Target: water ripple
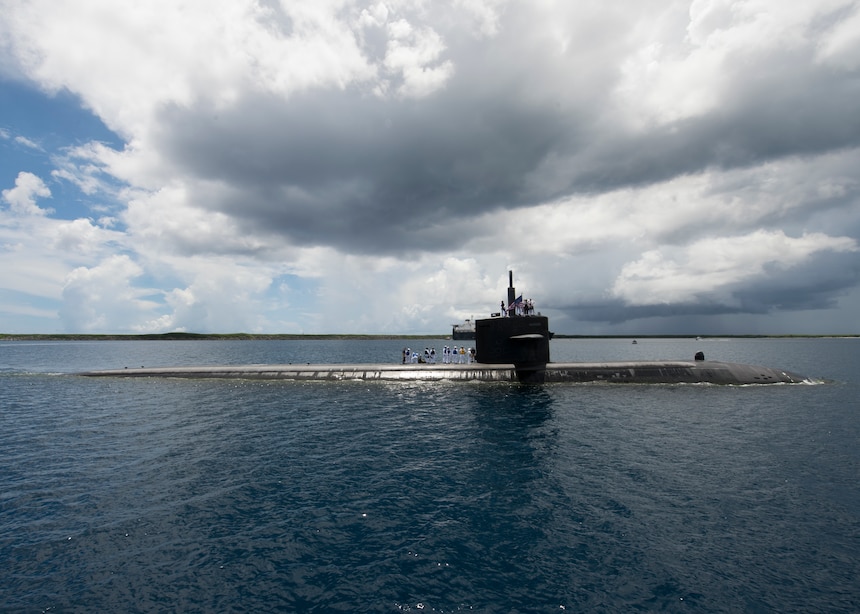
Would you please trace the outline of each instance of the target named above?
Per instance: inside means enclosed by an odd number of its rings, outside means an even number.
[[[5,563],[1,611],[364,611],[505,612],[666,610],[854,612],[860,605],[856,583],[860,545],[857,405],[854,385],[768,389],[697,387],[533,387],[508,384],[264,382],[169,380],[101,380],[33,375],[2,377],[0,501],[0,556]]]

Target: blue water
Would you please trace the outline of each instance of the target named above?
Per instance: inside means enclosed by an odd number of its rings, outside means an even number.
[[[371,382],[312,382],[81,378],[70,374],[85,369],[196,364],[399,361],[402,341],[0,342],[0,612],[416,612],[628,612],[857,612],[860,599],[860,339],[643,340],[632,347],[629,340],[554,340],[550,350],[555,361],[689,358],[699,349],[710,359],[766,364],[829,380],[824,384],[750,387]],[[446,344],[420,340],[415,346]]]

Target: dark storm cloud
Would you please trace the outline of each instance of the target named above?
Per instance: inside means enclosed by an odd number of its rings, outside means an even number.
[[[826,309],[835,307],[839,298],[860,282],[860,261],[856,252],[847,253],[823,253],[817,257],[787,271],[773,271],[771,266],[767,275],[752,284],[737,288],[733,293],[746,313],[765,313],[776,310],[793,311]]]
[[[381,97],[359,83],[343,89],[311,90],[285,97],[249,91],[231,108],[216,110],[204,102],[192,107],[168,106],[159,117],[158,149],[181,174],[227,182],[232,189],[227,197],[203,205],[231,214],[250,232],[276,232],[301,245],[330,245],[349,252],[376,253],[413,249],[438,250],[460,247],[477,228],[464,232],[464,224],[486,212],[532,205],[569,191],[569,181],[563,182],[562,190],[535,181],[535,173],[547,158],[579,147],[582,128],[590,125],[611,82],[611,74],[598,70],[592,58],[569,59],[548,49],[557,44],[542,33],[521,26],[534,17],[527,8],[511,7],[499,37],[474,37],[449,24],[444,59],[452,59],[455,72],[443,88],[423,98]],[[590,29],[582,17],[567,27],[583,34],[583,42],[594,52],[615,44]],[[377,30],[367,35],[373,57],[382,54]]]
[[[176,164],[199,178],[228,182],[234,196],[212,205],[259,229],[281,232],[300,244],[334,244],[352,251],[383,251],[407,248],[442,249],[462,244],[455,228],[449,235],[437,236],[432,227],[440,221],[464,220],[495,209],[528,205],[544,195],[530,193],[526,179],[548,153],[554,150],[559,136],[556,117],[520,108],[505,100],[472,106],[449,95],[443,105],[418,102],[381,102],[360,95],[301,95],[286,103],[272,98],[246,100],[225,114],[173,108],[164,115],[164,144]]]
[[[460,247],[466,237],[457,223],[490,211],[531,205],[572,194],[595,194],[624,187],[648,185],[711,168],[742,168],[781,158],[818,154],[860,144],[859,82],[836,71],[815,70],[808,54],[763,56],[732,77],[733,90],[723,103],[703,116],[679,120],[644,132],[629,132],[604,114],[612,84],[605,76],[593,80],[588,94],[571,95],[569,83],[552,83],[559,66],[542,66],[536,57],[529,73],[522,58],[507,68],[492,61],[494,49],[508,59],[519,46],[509,38],[487,42],[457,65],[457,72],[443,91],[419,100],[382,99],[357,88],[308,92],[285,99],[267,95],[247,96],[230,109],[217,111],[203,104],[193,108],[170,107],[162,114],[162,150],[184,173],[229,183],[231,196],[210,205],[236,217],[250,231],[279,232],[298,244],[333,245],[346,250],[368,253],[415,248],[430,250]]]
[[[709,316],[742,313],[742,308],[716,303],[679,303],[652,305],[627,305],[618,299],[612,299],[605,302],[585,304],[579,306],[565,308],[561,310],[570,314],[575,320],[611,324],[618,324],[634,320],[650,318],[674,318],[682,316]]]
[[[814,70],[809,57],[785,56],[736,75],[730,93],[722,104],[703,115],[674,121],[638,134],[611,127],[580,148],[570,152],[565,170],[569,175],[568,190],[597,193],[624,187],[647,185],[706,170],[743,168],[795,156],[809,156],[860,146],[860,114],[855,111],[860,97],[860,82],[836,71]]]

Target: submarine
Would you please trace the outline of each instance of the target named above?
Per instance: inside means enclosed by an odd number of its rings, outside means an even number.
[[[148,377],[334,381],[362,380],[399,381],[450,381],[517,382],[528,384],[567,383],[698,384],[741,385],[764,384],[791,384],[810,383],[810,379],[794,372],[761,366],[705,360],[704,353],[698,352],[691,360],[552,363],[550,359],[550,342],[552,335],[547,317],[522,308],[522,297],[517,297],[510,270],[506,305],[502,303],[500,312],[473,321],[476,346],[476,361],[469,364],[292,364],[193,366],[112,369],[83,372],[76,375],[91,377]]]

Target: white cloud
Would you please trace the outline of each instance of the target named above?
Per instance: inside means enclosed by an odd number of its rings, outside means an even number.
[[[146,299],[147,291],[133,287],[132,281],[143,273],[141,267],[125,255],[115,255],[92,267],[79,267],[69,273],[63,287],[63,305],[60,311],[60,316],[67,330],[88,332],[121,331],[128,331],[128,323],[136,321],[147,316],[157,306],[152,301]]]
[[[52,309],[41,308],[26,304],[3,302],[0,305],[0,314],[4,314],[16,316],[23,316],[26,318],[33,318],[43,320],[52,320],[56,319],[57,315],[56,311]],[[6,329],[4,332],[13,333],[18,332]],[[26,329],[19,332],[27,333]]]
[[[856,5],[845,3],[844,8],[851,11],[849,16],[836,22],[825,34],[818,43],[818,58],[823,62],[847,70],[856,70],[860,64],[860,11]]]
[[[694,302],[708,295],[720,295],[737,284],[765,276],[770,268],[785,270],[798,266],[816,253],[823,251],[850,252],[858,251],[857,241],[848,237],[831,237],[818,233],[806,234],[796,238],[786,236],[783,232],[761,230],[744,236],[703,239],[681,249],[659,249],[644,253],[639,260],[626,264],[612,287],[612,294],[632,305],[646,305]]]
[[[55,301],[61,299],[61,290],[67,269],[65,264],[57,261],[53,254],[45,252],[37,246],[19,243],[15,245],[6,244],[0,253],[0,287],[18,296],[52,300]]]
[[[382,27],[387,23],[390,12],[388,8],[384,2],[379,2],[371,6],[361,10],[358,23],[362,28],[375,27]]]
[[[847,20],[841,20],[823,38],[819,38],[814,25],[835,12],[855,8],[856,2],[843,0],[825,0],[813,3],[786,3],[779,0],[695,0],[689,4],[688,18],[683,31],[680,17],[687,7],[686,3],[667,3],[650,18],[652,28],[639,27],[640,39],[622,66],[622,78],[616,89],[617,100],[633,124],[668,123],[704,115],[732,102],[737,95],[761,79],[771,79],[800,58],[817,53],[849,69],[858,56],[854,52],[859,37],[856,14]]]
[[[36,203],[36,198],[47,198],[51,197],[51,191],[39,177],[31,173],[22,171],[17,176],[14,188],[2,190],[3,199],[9,204],[11,212],[23,216],[44,216],[53,210],[40,208]]]
[[[32,149],[39,150],[41,149],[40,145],[32,140],[22,136],[18,136],[13,140],[19,144]]]
[[[122,248],[124,238],[122,234],[94,224],[88,219],[58,220],[50,217],[52,210],[38,208],[34,198],[50,196],[50,191],[40,178],[30,173],[23,172],[18,175],[15,188],[3,191],[4,200],[10,203],[9,211],[0,210],[0,288],[19,298],[22,306],[34,301],[57,301],[61,299],[64,280],[75,267],[90,265]],[[55,319],[57,310],[38,309],[34,313],[50,313]],[[20,313],[20,309],[0,309],[7,314]]]
[[[504,6],[507,4],[506,0],[455,0],[454,4],[454,8],[458,15],[458,18],[462,18],[460,11],[468,18],[474,21],[477,32],[483,36],[493,36],[499,33],[500,25],[500,12],[504,10]]]
[[[236,219],[222,213],[207,209],[207,199],[212,192],[218,190],[219,186],[203,183],[197,183],[190,186],[180,184],[168,185],[154,192],[139,191],[132,195],[122,217],[129,235],[142,253],[152,254],[177,253],[189,255],[204,253],[229,253],[248,254],[268,249],[264,237],[243,232]]]
[[[274,12],[248,0],[191,0],[182,4],[161,0],[144,3],[105,3],[92,0],[71,5],[35,1],[7,12],[10,31],[26,69],[52,91],[65,87],[78,91],[110,127],[128,136],[145,133],[148,122],[164,104],[188,105],[201,96],[227,104],[247,85],[288,94],[304,87],[330,84],[342,87],[354,79],[364,79],[373,74],[356,50],[351,33],[334,18],[340,4],[304,3],[285,5],[286,18],[292,20],[292,36],[284,36]]]
[[[230,259],[218,258],[192,261],[190,268],[196,268],[195,278],[187,287],[174,289],[167,294],[166,301],[172,310],[169,316],[161,321],[166,330],[196,330],[242,332],[265,332],[269,323],[264,314],[263,294],[272,282],[271,271],[264,268],[244,265]]]
[[[80,218],[75,220],[59,222],[53,229],[54,237],[53,247],[61,252],[88,254],[95,254],[107,248],[121,236],[117,233],[106,230],[93,224],[91,220]]]
[[[239,96],[251,90],[287,97],[310,88],[341,88],[372,81],[379,71],[360,48],[358,34],[349,26],[352,3],[345,0],[298,2],[264,5],[251,0],[191,0],[181,3],[159,0],[143,3],[88,1],[68,5],[38,0],[6,10],[5,35],[9,37],[22,68],[51,92],[66,88],[80,94],[84,100],[111,128],[130,139],[144,137],[152,127],[150,122],[168,105],[188,106],[203,100],[217,107],[233,104]],[[422,32],[414,42],[413,53],[425,58],[439,43],[430,35]],[[412,93],[441,70],[426,68],[426,78],[404,75]],[[386,13],[378,8],[372,14],[381,19]],[[411,74],[413,65],[399,67]]]
[[[516,252],[546,258],[556,258],[591,252],[596,254],[609,250],[619,254],[651,249],[661,245],[686,245],[717,232],[735,233],[759,229],[765,223],[778,223],[816,213],[823,214],[832,207],[846,211],[854,209],[853,200],[860,191],[860,183],[852,171],[860,162],[860,149],[815,157],[786,159],[744,168],[724,170],[713,169],[700,173],[683,175],[653,184],[569,197],[534,207],[485,214],[477,227],[491,229],[489,233],[475,238],[470,244],[483,253],[499,245],[516,246]]]
[[[414,28],[405,18],[388,23],[389,40],[384,62],[385,67],[389,74],[397,75],[401,81],[397,88],[398,94],[407,98],[422,97],[432,93],[442,87],[453,73],[454,67],[451,61],[438,61],[446,48],[440,35],[431,28]]]

